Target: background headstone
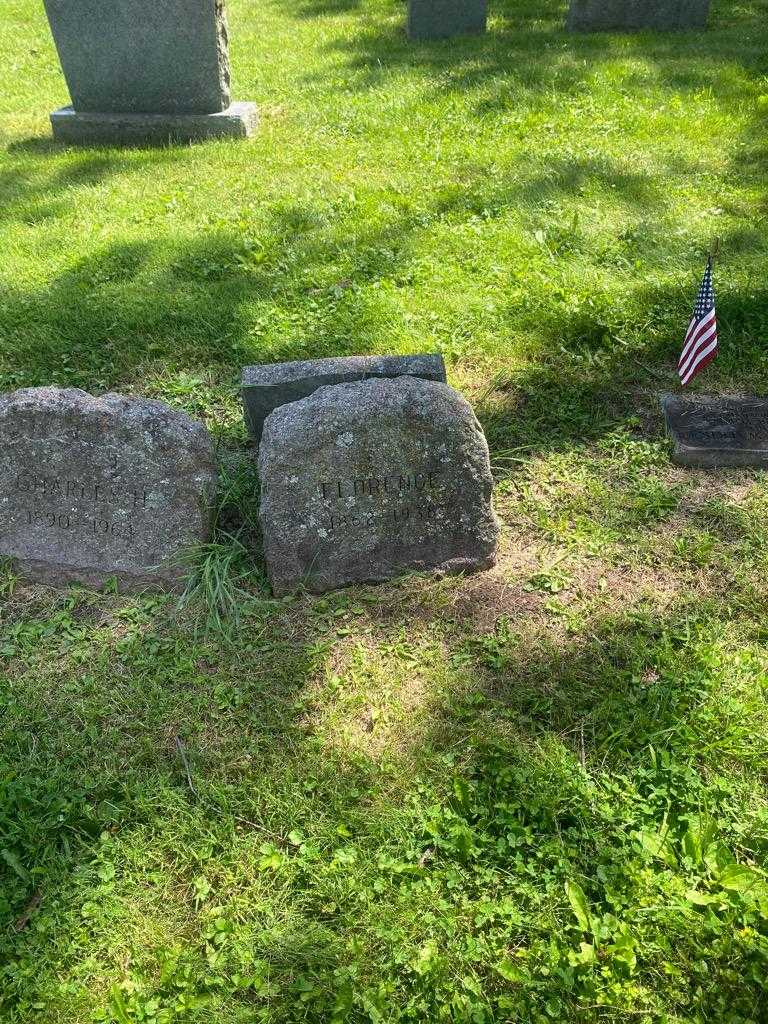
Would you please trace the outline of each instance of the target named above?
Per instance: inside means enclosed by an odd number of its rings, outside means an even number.
[[[249,366],[244,368],[242,374],[242,393],[246,423],[251,436],[256,442],[260,440],[265,419],[276,407],[305,398],[322,386],[351,382],[375,377],[390,378],[406,375],[446,383],[446,373],[443,358],[438,353],[406,356],[352,356]]]
[[[487,443],[470,405],[448,385],[404,376],[393,379],[374,379],[322,388],[306,399],[281,406],[266,419],[260,450],[259,471],[262,490],[260,512],[266,558],[274,592],[281,595],[303,585],[316,593],[351,583],[382,581],[412,570],[436,570],[451,573],[484,569],[494,564],[499,528],[491,503],[492,481]]]
[[[98,399],[76,389],[36,388],[0,395],[0,558],[11,558],[28,578],[56,585],[76,581],[98,586],[114,576],[127,588],[175,585],[186,574],[178,553],[209,538],[210,510],[217,481],[213,444],[204,425],[160,402],[110,394]]]
[[[662,400],[667,430],[674,443],[673,461],[681,465],[705,467],[743,466],[768,467],[768,399],[754,398],[733,398],[698,396],[687,398],[668,394]]]
[[[485,31],[487,18],[487,0],[409,0],[408,11],[407,31],[409,38],[416,40],[425,40],[445,38],[468,33],[481,33]]]
[[[130,141],[153,140],[248,134],[255,124],[255,107],[251,104],[230,104],[230,79],[227,26],[222,0],[45,0],[45,7],[73,104],[51,115],[55,136],[66,141]]]
[[[705,27],[709,9],[710,0],[571,0],[567,20],[567,28],[572,31],[633,31],[647,29],[665,31],[700,29]]]

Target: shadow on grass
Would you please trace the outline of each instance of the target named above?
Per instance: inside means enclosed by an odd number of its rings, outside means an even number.
[[[662,418],[658,406],[658,393],[679,390],[674,365],[679,343],[679,325],[683,322],[695,288],[649,289],[640,284],[638,302],[646,312],[646,331],[629,342],[623,342],[615,324],[602,319],[599,311],[546,325],[552,352],[543,351],[537,363],[519,372],[500,373],[478,405],[477,412],[487,434],[492,457],[508,449],[524,449],[527,456],[566,449],[574,444],[591,443],[638,414],[649,417],[654,435],[662,431]],[[761,340],[768,334],[768,288],[747,286],[722,290],[718,302],[718,316],[724,341],[718,359],[718,374],[726,390],[762,392],[768,380],[768,354]],[[711,379],[698,382],[694,390],[712,389]]]
[[[4,388],[59,383],[95,390],[139,386],[146,366],[161,366],[168,374],[209,367],[229,375],[233,387],[244,363],[391,350],[392,314],[402,316],[400,298],[418,270],[418,246],[432,229],[477,217],[492,220],[518,208],[532,236],[539,232],[552,260],[539,265],[542,279],[582,260],[626,267],[636,260],[657,261],[662,238],[629,223],[610,253],[591,254],[587,230],[575,220],[564,224],[559,204],[583,192],[607,196],[643,225],[663,218],[667,206],[666,179],[695,173],[696,165],[671,156],[666,170],[649,172],[609,156],[562,156],[530,170],[525,155],[499,178],[477,172],[467,184],[439,185],[429,201],[416,209],[406,198],[386,196],[386,212],[373,227],[347,226],[344,208],[330,214],[319,204],[286,202],[270,210],[267,228],[256,239],[227,230],[180,240],[118,242],[99,248],[39,287],[9,287],[0,297],[4,343],[0,364]],[[525,444],[539,451],[575,438],[596,438],[636,406],[638,382],[655,385],[637,364],[672,364],[696,287],[649,289],[638,272],[623,302],[595,294],[573,307],[567,295],[551,295],[532,312],[508,307],[498,324],[534,335],[539,363],[511,377],[499,357],[500,376],[492,400],[479,410],[494,451]],[[512,81],[561,99],[581,90],[602,56],[655,53],[655,75],[675,75],[694,52],[699,61],[689,81],[669,88],[701,89],[708,61],[730,55],[753,71],[763,42],[745,50],[738,41],[766,4],[728,8],[728,25],[704,36],[574,37],[561,32],[561,4],[522,3],[496,8],[494,30],[485,38],[419,46],[394,40],[392,27],[374,28],[336,42],[376,81],[415,61],[439,89],[477,89],[480,103],[494,103],[494,94],[480,96],[485,83],[496,89]],[[115,174],[146,175],[161,161],[184,161],[186,150],[73,153],[64,166],[49,167],[53,143],[31,140],[8,147],[27,161],[0,173],[0,216],[30,223],[63,215],[77,190],[100,185]],[[716,368],[742,386],[766,370],[759,340],[768,333],[768,294],[763,286],[729,288],[724,281],[717,303],[725,344]],[[733,171],[761,188],[766,152],[761,118],[756,117]],[[723,253],[756,255],[764,245],[759,225],[733,230],[723,241]],[[306,3],[288,7],[306,13]],[[318,15],[335,5],[318,5]]]
[[[34,224],[66,214],[77,189],[100,185],[116,175],[134,174],[139,177],[160,164],[184,160],[184,149],[124,152],[117,150],[101,150],[69,151],[62,163],[63,146],[49,140],[31,139],[9,145],[6,152],[23,158],[18,162],[0,170],[0,221]],[[54,170],[50,169],[52,156],[58,156]]]
[[[136,928],[135,915],[152,909],[131,905],[130,893],[151,893],[160,872],[194,935],[183,935],[198,971],[184,980],[190,996],[208,992],[204,931],[208,919],[195,903],[201,871],[212,885],[219,917],[228,915],[231,886],[241,920],[250,889],[263,902],[265,874],[280,910],[259,903],[255,947],[288,999],[297,974],[332,994],[334,973],[347,960],[351,935],[371,956],[360,976],[393,985],[398,1001],[420,989],[419,975],[403,970],[400,955],[422,935],[377,932],[391,900],[395,928],[412,878],[416,905],[423,905],[425,885],[461,891],[461,918],[449,940],[462,946],[475,933],[474,903],[514,892],[523,916],[507,924],[506,943],[533,941],[536,885],[559,892],[563,877],[580,877],[596,909],[619,890],[627,908],[642,889],[642,856],[632,849],[631,828],[676,832],[705,805],[732,842],[729,757],[738,751],[742,769],[759,773],[763,751],[735,705],[726,716],[715,698],[724,676],[709,651],[718,621],[718,603],[704,600],[664,609],[633,605],[594,624],[589,633],[559,644],[543,635],[521,644],[516,622],[485,636],[464,638],[447,623],[435,627],[462,664],[453,694],[436,695],[414,731],[405,769],[325,743],[313,734],[312,718],[344,694],[313,693],[313,683],[326,669],[334,641],[329,629],[347,599],[341,594],[251,625],[251,638],[226,651],[194,644],[181,631],[153,628],[141,613],[118,612],[113,624],[134,622],[102,668],[116,683],[109,693],[93,674],[74,685],[61,676],[47,680],[44,719],[39,698],[13,708],[14,780],[2,806],[6,856],[0,870],[6,920],[16,920],[40,888],[42,926],[13,937],[14,968],[3,991],[10,1009],[18,986],[31,998],[50,999],[59,978],[112,928]],[[88,599],[70,605],[60,623],[84,663],[101,656],[106,621],[90,623]],[[702,1008],[726,990],[736,1001],[762,999],[760,983],[720,978],[718,968],[742,955],[730,947],[714,955],[696,996]],[[641,907],[655,944],[670,927],[685,945],[691,919],[670,909]],[[520,993],[476,957],[477,980],[489,998]],[[353,895],[375,878],[380,898],[361,910]],[[557,975],[549,983],[573,1009],[574,980]],[[302,866],[299,841],[286,838],[286,823],[319,853]],[[358,854],[334,875],[334,857],[353,846]],[[380,639],[385,643],[403,643],[399,620]],[[657,969],[652,959],[639,965],[639,977],[649,984]],[[250,995],[227,989],[230,1005],[247,1007]],[[63,954],[50,962],[44,949],[54,935]],[[253,868],[265,850],[282,868]],[[767,852],[755,838],[739,835],[757,857]],[[24,984],[24,965],[36,961],[36,977]],[[712,782],[696,767],[698,757],[716,774]],[[16,670],[17,693],[33,683]],[[176,737],[182,739],[188,763],[178,758]],[[141,948],[144,965],[159,950]],[[30,638],[36,621],[22,615]]]
[[[297,0],[291,12],[297,19],[312,19],[342,15],[361,10],[361,0]]]
[[[626,87],[643,89],[649,81],[662,84],[671,92],[695,92],[712,87],[712,74],[730,61],[758,81],[764,72],[765,48],[762,32],[768,16],[768,4],[763,0],[745,4],[727,0],[715,5],[708,30],[679,33],[567,33],[564,28],[566,5],[558,0],[503,0],[491,6],[491,28],[486,35],[442,41],[414,43],[405,38],[405,4],[382,5],[362,29],[327,45],[332,53],[345,55],[358,87],[376,89],[403,69],[418,70],[435,85],[435,93],[477,91],[478,114],[503,109],[519,99],[520,90],[558,96],[563,103],[577,98],[606,61],[642,60],[648,66],[644,72],[627,72]],[[281,0],[284,10],[300,19],[330,13],[344,13],[333,2],[308,4],[303,0]],[[721,100],[739,102],[743,97],[743,85],[728,75],[719,77],[718,96]],[[745,31],[752,29],[752,45],[745,45]],[[392,15],[402,12],[402,23],[392,21]],[[323,80],[324,71],[312,77]]]
[[[229,374],[234,387],[243,363],[389,351],[390,307],[386,292],[408,278],[414,239],[423,228],[424,212],[398,214],[382,226],[341,239],[344,231],[302,230],[303,211],[291,208],[275,214],[273,233],[253,245],[249,239],[221,233],[185,243],[124,242],[98,250],[36,292],[9,289],[0,300],[6,344],[5,388],[56,384],[103,390],[139,384],[147,366],[162,367],[164,376],[207,368]],[[622,303],[598,296],[574,310],[568,303],[550,303],[524,318],[537,338],[537,360],[520,371],[508,371],[500,358],[488,400],[480,400],[478,414],[486,429],[493,452],[523,444],[538,452],[574,441],[595,439],[638,407],[638,386],[665,389],[653,367],[672,365],[696,286],[693,277],[687,285],[651,289],[639,279]],[[768,335],[768,290],[759,284],[730,287],[724,281],[717,300],[724,345],[716,369],[737,388],[755,388],[768,369],[768,359],[760,340]],[[603,162],[572,167],[541,182],[525,182],[517,189],[436,195],[434,218],[465,218],[477,210],[502,209],[520,193],[553,196],[571,189],[573,181],[597,181],[610,172]],[[723,249],[743,255],[756,254],[763,246],[759,232],[743,229],[723,238]],[[650,183],[641,178],[629,182],[639,208],[664,201]],[[578,261],[580,242],[576,231],[563,258]],[[642,309],[643,327],[639,328],[636,309]],[[675,389],[672,375],[665,388]]]

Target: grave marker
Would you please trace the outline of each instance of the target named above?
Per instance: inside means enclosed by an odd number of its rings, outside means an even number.
[[[710,0],[571,0],[567,20],[567,28],[571,31],[587,32],[600,31],[627,31],[652,30],[667,31],[701,29],[706,26]]]
[[[447,38],[462,34],[485,32],[487,17],[487,0],[409,0],[407,31],[409,38],[415,40],[429,40]]]
[[[673,461],[681,465],[705,467],[744,466],[768,467],[768,398],[736,398],[699,396],[687,398],[668,394],[662,400],[667,430],[674,442]]]
[[[176,557],[187,548],[208,539],[216,473],[213,445],[204,425],[160,402],[109,394],[97,399],[80,390],[51,388],[24,389],[0,397],[0,557],[12,559],[26,577],[55,585],[77,582],[98,586],[114,576],[129,590],[149,586],[173,586],[183,578],[184,570]]]
[[[227,27],[222,0],[45,0],[45,7],[73,104],[51,114],[54,137],[69,143],[113,143],[185,141],[218,136],[246,137],[256,125],[255,105],[247,103],[231,103]]]
[[[352,356],[249,366],[244,368],[242,374],[242,393],[246,423],[251,436],[257,444],[261,437],[264,421],[274,409],[284,404],[305,398],[321,387],[332,384],[347,383],[374,377],[390,378],[407,375],[446,383],[446,372],[442,356],[438,354],[403,356]]]
[[[356,582],[382,581],[412,570],[435,570],[451,573],[484,569],[494,565],[499,526],[491,505],[492,480],[486,440],[469,404],[446,384],[406,377],[392,379],[373,379],[321,388],[308,398],[279,407],[266,419],[260,450],[259,469],[262,491],[260,513],[266,558],[275,594],[285,594],[302,585],[317,593]]]

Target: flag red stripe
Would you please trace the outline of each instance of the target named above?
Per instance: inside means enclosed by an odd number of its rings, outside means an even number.
[[[713,360],[717,353],[717,346],[714,346],[711,351],[707,349],[707,353],[697,360],[695,364],[681,380],[681,385],[684,386],[688,384]]]
[[[696,344],[701,337],[704,331],[715,322],[715,309],[713,308],[704,319],[701,320],[692,334],[689,328],[689,336],[687,336],[680,358],[678,362],[678,367],[681,367]]]
[[[685,380],[681,382],[683,386],[687,384],[710,364],[716,356],[718,351],[716,346],[711,352],[699,362],[694,370],[687,376]]]
[[[684,347],[688,342],[699,323],[699,319],[694,316],[691,320],[687,329],[686,334],[684,340]]]
[[[689,368],[683,373],[681,373],[681,382],[684,386],[705,367],[715,357],[718,347],[717,337],[709,343],[709,345],[699,351]]]
[[[684,367],[679,370],[680,379],[684,379],[689,373],[698,363],[703,355],[707,354],[713,347],[717,347],[718,341],[716,333],[714,337],[704,340],[698,345],[695,351]]]
[[[703,329],[706,329],[707,325],[715,319],[715,310],[714,306],[702,319],[697,321],[695,325],[688,331],[684,345],[683,353],[685,352],[685,348],[690,346]]]
[[[717,341],[717,328],[716,324],[712,324],[711,326],[704,334],[697,338],[696,342],[691,346],[687,357],[678,367],[678,373],[682,376],[686,373],[691,363],[711,340]]]

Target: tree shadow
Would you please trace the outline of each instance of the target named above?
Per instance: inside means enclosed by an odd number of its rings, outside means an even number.
[[[295,0],[292,5],[291,12],[294,17],[299,20],[314,19],[326,17],[333,17],[357,11],[361,8],[361,0]]]
[[[482,180],[471,188],[449,186],[436,190],[429,209],[415,209],[407,203],[394,204],[374,226],[347,230],[343,216],[330,218],[310,204],[283,203],[271,209],[269,226],[257,238],[221,230],[196,239],[112,243],[89,254],[38,289],[10,288],[4,297],[4,329],[13,341],[7,348],[10,381],[20,387],[50,383],[51,367],[61,367],[55,381],[86,387],[114,387],[131,381],[137,369],[148,360],[164,360],[170,370],[194,363],[201,367],[387,350],[389,326],[388,289],[407,287],[418,240],[434,224],[480,215],[492,218],[514,204],[541,209],[577,188],[618,182],[622,202],[647,217],[650,211],[662,209],[666,199],[660,183],[645,173],[628,170],[607,158],[555,159],[547,172],[531,177],[514,168],[498,180]],[[6,216],[29,216],[50,202],[65,202],[68,191],[124,169],[139,173],[146,165],[126,157],[83,157],[39,182],[20,180],[20,171],[10,171],[0,185],[4,191]],[[594,313],[565,322],[562,312],[553,312],[549,321],[536,314],[541,340],[570,346],[595,344],[607,328]],[[561,255],[576,254],[587,245],[577,225],[563,228],[557,242]],[[269,307],[272,323],[264,324],[262,310]],[[551,211],[544,218],[552,230]]]
[[[492,457],[513,449],[524,450],[527,458],[579,444],[591,444],[629,419],[637,420],[637,432],[657,437],[664,431],[658,396],[679,387],[674,367],[695,291],[695,281],[688,286],[650,286],[639,280],[617,321],[614,311],[596,305],[575,313],[555,310],[539,318],[538,329],[542,343],[536,362],[519,371],[500,370],[478,403],[477,412],[488,437]],[[712,390],[762,391],[768,378],[768,356],[762,343],[768,329],[768,289],[747,280],[733,286],[724,281],[718,295],[718,317],[723,345],[708,378],[693,385],[692,392]],[[765,247],[759,232],[737,230],[723,237],[723,251],[758,257]],[[643,329],[638,329],[637,308],[643,310]]]
[[[55,912],[58,948],[89,919],[94,948],[100,941],[99,927],[122,925],[136,914],[151,913],[152,899],[133,909],[123,873],[146,902],[157,869],[173,878],[172,896],[194,924],[189,950],[203,949],[207,917],[196,910],[191,893],[200,872],[219,886],[217,915],[227,916],[234,861],[246,872],[234,878],[235,902],[241,909],[250,879],[246,867],[267,846],[285,866],[276,897],[296,910],[258,927],[255,948],[287,990],[298,973],[332,993],[335,973],[348,957],[349,921],[329,909],[321,884],[306,874],[347,842],[380,866],[376,878],[383,897],[394,899],[404,880],[462,878],[467,911],[519,883],[531,885],[518,857],[524,856],[562,889],[562,877],[579,877],[596,912],[606,907],[628,861],[636,867],[620,885],[629,906],[648,914],[641,882],[642,853],[630,851],[629,829],[666,830],[676,843],[704,802],[730,842],[749,843],[752,856],[766,856],[766,839],[730,832],[731,794],[696,769],[697,756],[726,778],[731,742],[741,745],[742,768],[759,774],[761,749],[746,747],[742,720],[711,714],[722,678],[697,642],[696,624],[717,620],[718,603],[705,595],[666,609],[635,603],[592,623],[588,634],[558,641],[544,628],[522,640],[524,622],[502,623],[490,635],[467,634],[445,615],[431,629],[455,659],[454,690],[431,695],[410,736],[406,772],[383,771],[378,757],[319,743],[307,718],[327,710],[326,698],[310,689],[334,653],[328,627],[348,604],[340,594],[292,611],[276,603],[249,622],[232,649],[193,641],[150,611],[115,605],[105,616],[85,593],[69,601],[51,643],[76,643],[81,663],[100,658],[106,632],[117,629],[112,692],[101,692],[98,674],[48,680],[44,719],[37,705],[13,712],[17,768],[2,805],[6,858],[0,865],[7,921],[20,919],[41,885],[44,916]],[[421,983],[398,967],[374,928],[373,972],[405,996]],[[83,947],[74,942],[61,958],[44,958],[33,985],[40,1001],[49,998]],[[49,930],[24,929],[15,940],[16,965],[4,997],[10,999],[24,973],[16,969],[51,939]],[[403,624],[413,625],[408,597],[393,623],[376,625],[382,647],[401,643]],[[317,860],[294,870],[300,842],[282,834],[287,799],[293,829],[319,851]],[[486,963],[477,976],[488,997],[508,991]],[[268,659],[250,663],[247,633],[267,642]],[[691,921],[664,914],[657,925],[684,933]],[[116,894],[121,908],[117,922],[98,915]],[[36,620],[24,602],[18,610],[31,637]],[[469,916],[451,942],[477,932]],[[720,982],[716,977],[698,996],[705,1006]],[[190,983],[195,994],[207,992],[203,970]],[[529,934],[524,915],[508,934]],[[250,997],[233,989],[228,996],[235,1007]],[[616,788],[602,795],[599,780],[611,777]],[[572,980],[564,979],[563,998],[573,999]],[[657,969],[652,961],[640,965],[640,978]],[[357,942],[371,938],[355,921]],[[389,861],[409,869],[389,876]],[[412,924],[416,949],[422,941],[420,927]],[[142,962],[152,961],[155,949],[144,948]],[[328,884],[343,902],[338,881]],[[135,840],[145,866],[131,852]],[[207,846],[202,863],[194,847]]]
[[[6,148],[9,154],[19,154],[21,158],[0,170],[0,221],[33,224],[65,215],[75,196],[77,189],[97,186],[118,175],[142,176],[151,168],[184,158],[182,152],[171,150],[122,152],[118,150],[74,151],[61,158],[62,146],[47,140],[32,139],[12,144]],[[58,154],[59,158],[52,167],[50,156]]]
[[[645,68],[623,68],[623,81],[627,88],[646,88],[649,82],[663,85],[670,93],[695,92],[711,87],[711,69],[730,62],[758,81],[764,72],[765,48],[761,35],[768,11],[764,0],[745,4],[726,1],[715,5],[708,30],[679,33],[569,33],[565,31],[565,7],[561,0],[503,0],[492,7],[490,30],[484,36],[416,43],[405,39],[405,5],[393,4],[391,10],[403,10],[403,24],[393,23],[387,7],[369,17],[361,28],[327,44],[328,53],[345,57],[358,89],[379,89],[406,70],[420,74],[437,95],[463,92],[477,94],[479,115],[503,109],[538,96],[550,102],[556,95],[561,102],[578,99],[599,68],[612,61],[644,63]],[[719,76],[718,97],[724,104],[743,100],[743,85],[735,76]],[[306,6],[301,0],[282,0],[282,7],[294,17],[304,18]],[[335,62],[333,70],[308,74],[309,81],[339,80]],[[751,43],[745,46],[745,31],[752,27]],[[321,14],[327,7],[319,3],[311,8]]]

